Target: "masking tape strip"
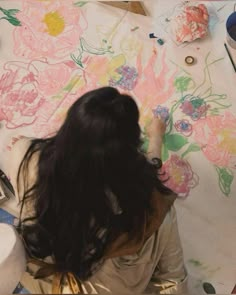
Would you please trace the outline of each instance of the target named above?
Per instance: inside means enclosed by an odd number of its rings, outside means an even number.
[[[193,64],[195,60],[194,57],[190,56],[188,56],[185,58],[185,62],[189,65],[192,65]]]

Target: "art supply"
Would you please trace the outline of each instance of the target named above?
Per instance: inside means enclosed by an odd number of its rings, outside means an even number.
[[[139,27],[137,26],[131,29],[132,33],[133,32],[139,29]]]
[[[236,49],[236,13],[235,11],[231,14],[230,14],[226,22],[226,28],[227,34],[226,36],[227,42],[232,48]]]
[[[203,38],[207,35],[208,29],[209,16],[208,12],[207,7],[203,4],[192,5],[191,3],[186,3],[183,7],[182,11],[171,20],[171,26],[174,39],[179,43],[187,42],[191,42],[196,39]]]
[[[150,33],[149,36],[149,38],[153,39],[154,38],[158,38],[153,34],[155,33]]]
[[[185,59],[186,64],[190,65],[194,64],[195,60],[193,56],[187,56]]]
[[[236,67],[230,52],[227,45],[226,44],[225,42],[224,44],[225,48],[230,60],[235,72],[236,72]]]
[[[206,293],[209,294],[216,294],[215,287],[214,289],[213,285],[207,282],[204,282],[203,284],[203,288]]]
[[[163,39],[159,38],[158,37],[157,42],[159,45],[163,45],[164,43]]]
[[[149,36],[149,38],[153,39],[156,38],[157,39],[157,43],[160,45],[163,45],[164,43],[163,39],[160,38],[154,35],[154,33],[150,33]]]

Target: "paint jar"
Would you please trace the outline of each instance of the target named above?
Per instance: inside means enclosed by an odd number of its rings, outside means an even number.
[[[236,49],[236,16],[235,5],[234,8],[234,12],[231,14],[229,16],[226,22],[226,26],[227,34],[226,38],[227,42],[232,48]]]

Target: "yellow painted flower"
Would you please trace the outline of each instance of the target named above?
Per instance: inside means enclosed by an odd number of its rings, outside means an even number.
[[[90,78],[96,80],[94,81],[99,81],[100,86],[101,85],[109,85],[109,82],[111,79],[115,81],[119,81],[122,77],[122,75],[115,70],[125,64],[126,60],[124,55],[122,54],[121,54],[111,58],[111,60],[108,60],[107,57],[99,56],[93,57],[92,62],[87,65],[86,70],[87,71],[92,74]]]
[[[236,131],[228,128],[229,129],[224,129],[219,131],[218,136],[219,140],[218,147],[223,150],[228,150],[229,153],[234,154],[236,155]]]
[[[22,25],[17,27],[14,32],[14,53],[16,56],[26,58],[31,60],[44,57],[48,58],[59,59],[68,58],[68,55],[76,49],[78,45],[78,41],[84,30],[83,20],[81,17],[81,11],[73,5],[73,0],[29,1],[23,1],[23,9],[16,15]]]
[[[64,31],[65,26],[65,22],[62,16],[56,11],[54,12],[50,12],[45,14],[43,21],[46,25],[47,29],[46,30],[50,36],[56,36],[60,34]]]
[[[126,60],[125,61],[125,56],[122,54],[116,56],[111,59],[108,65],[108,75],[105,75],[103,79],[106,81],[106,85],[108,83],[110,79],[117,81],[121,79],[122,75],[120,74],[116,71],[117,69],[118,68],[125,64]]]
[[[121,42],[120,47],[122,51],[129,59],[137,56],[138,54],[142,49],[142,42],[136,38],[135,38],[131,36],[127,36],[121,40]]]

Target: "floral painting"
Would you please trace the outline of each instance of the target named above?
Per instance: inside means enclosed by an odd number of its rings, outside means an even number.
[[[149,143],[146,134],[146,126],[154,116],[159,116],[166,124],[166,131],[163,140],[161,178],[178,196],[175,205],[178,215],[179,228],[185,255],[186,265],[191,277],[195,278],[194,287],[208,281],[215,287],[217,294],[229,294],[235,284],[235,247],[236,177],[236,94],[235,73],[223,45],[225,20],[232,11],[232,5],[221,1],[205,1],[209,14],[209,35],[205,38],[188,44],[176,45],[170,33],[170,20],[175,11],[179,11],[184,4],[177,0],[158,0],[158,20],[135,14],[93,1],[67,0],[0,0],[0,143],[0,167],[10,157],[13,146],[22,136],[39,137],[47,137],[53,135],[63,123],[69,108],[81,95],[90,90],[104,86],[113,86],[123,93],[130,94],[136,101],[140,111],[140,125],[142,130],[143,144],[142,149],[146,151]],[[194,65],[186,65],[185,58],[190,55],[196,59]],[[150,32],[161,38],[164,44],[158,43],[156,38],[150,38]],[[5,213],[0,212],[0,220],[6,222]],[[14,212],[13,203],[9,203],[9,212]]]
[[[145,135],[145,126],[151,118],[150,113],[154,116],[160,115],[167,125],[162,154],[164,172],[168,179],[166,184],[182,198],[188,197],[193,189],[201,185],[202,179],[192,161],[191,154],[197,153],[214,168],[217,186],[223,196],[231,196],[236,167],[236,118],[232,110],[232,104],[228,99],[227,93],[215,91],[212,79],[212,68],[223,60],[222,56],[212,58],[210,52],[206,53],[200,81],[196,81],[195,76],[185,70],[169,56],[167,48],[148,38],[148,27],[141,31],[138,25],[138,15],[136,22],[127,17],[125,12],[120,12],[109,19],[109,25],[104,25],[102,15],[106,8],[96,3],[88,3],[84,1],[63,0],[43,1],[23,0],[19,2],[1,2],[0,13],[0,21],[9,31],[12,47],[2,60],[0,76],[0,121],[5,133],[14,137],[16,132],[23,133],[25,129],[32,136],[49,136],[57,130],[65,118],[67,110],[73,102],[85,92],[91,89],[109,85],[117,88],[122,92],[128,93],[135,98],[140,109],[140,123],[143,130],[144,142],[147,149],[148,141]],[[91,18],[92,12],[100,9],[99,17],[95,20]]]

